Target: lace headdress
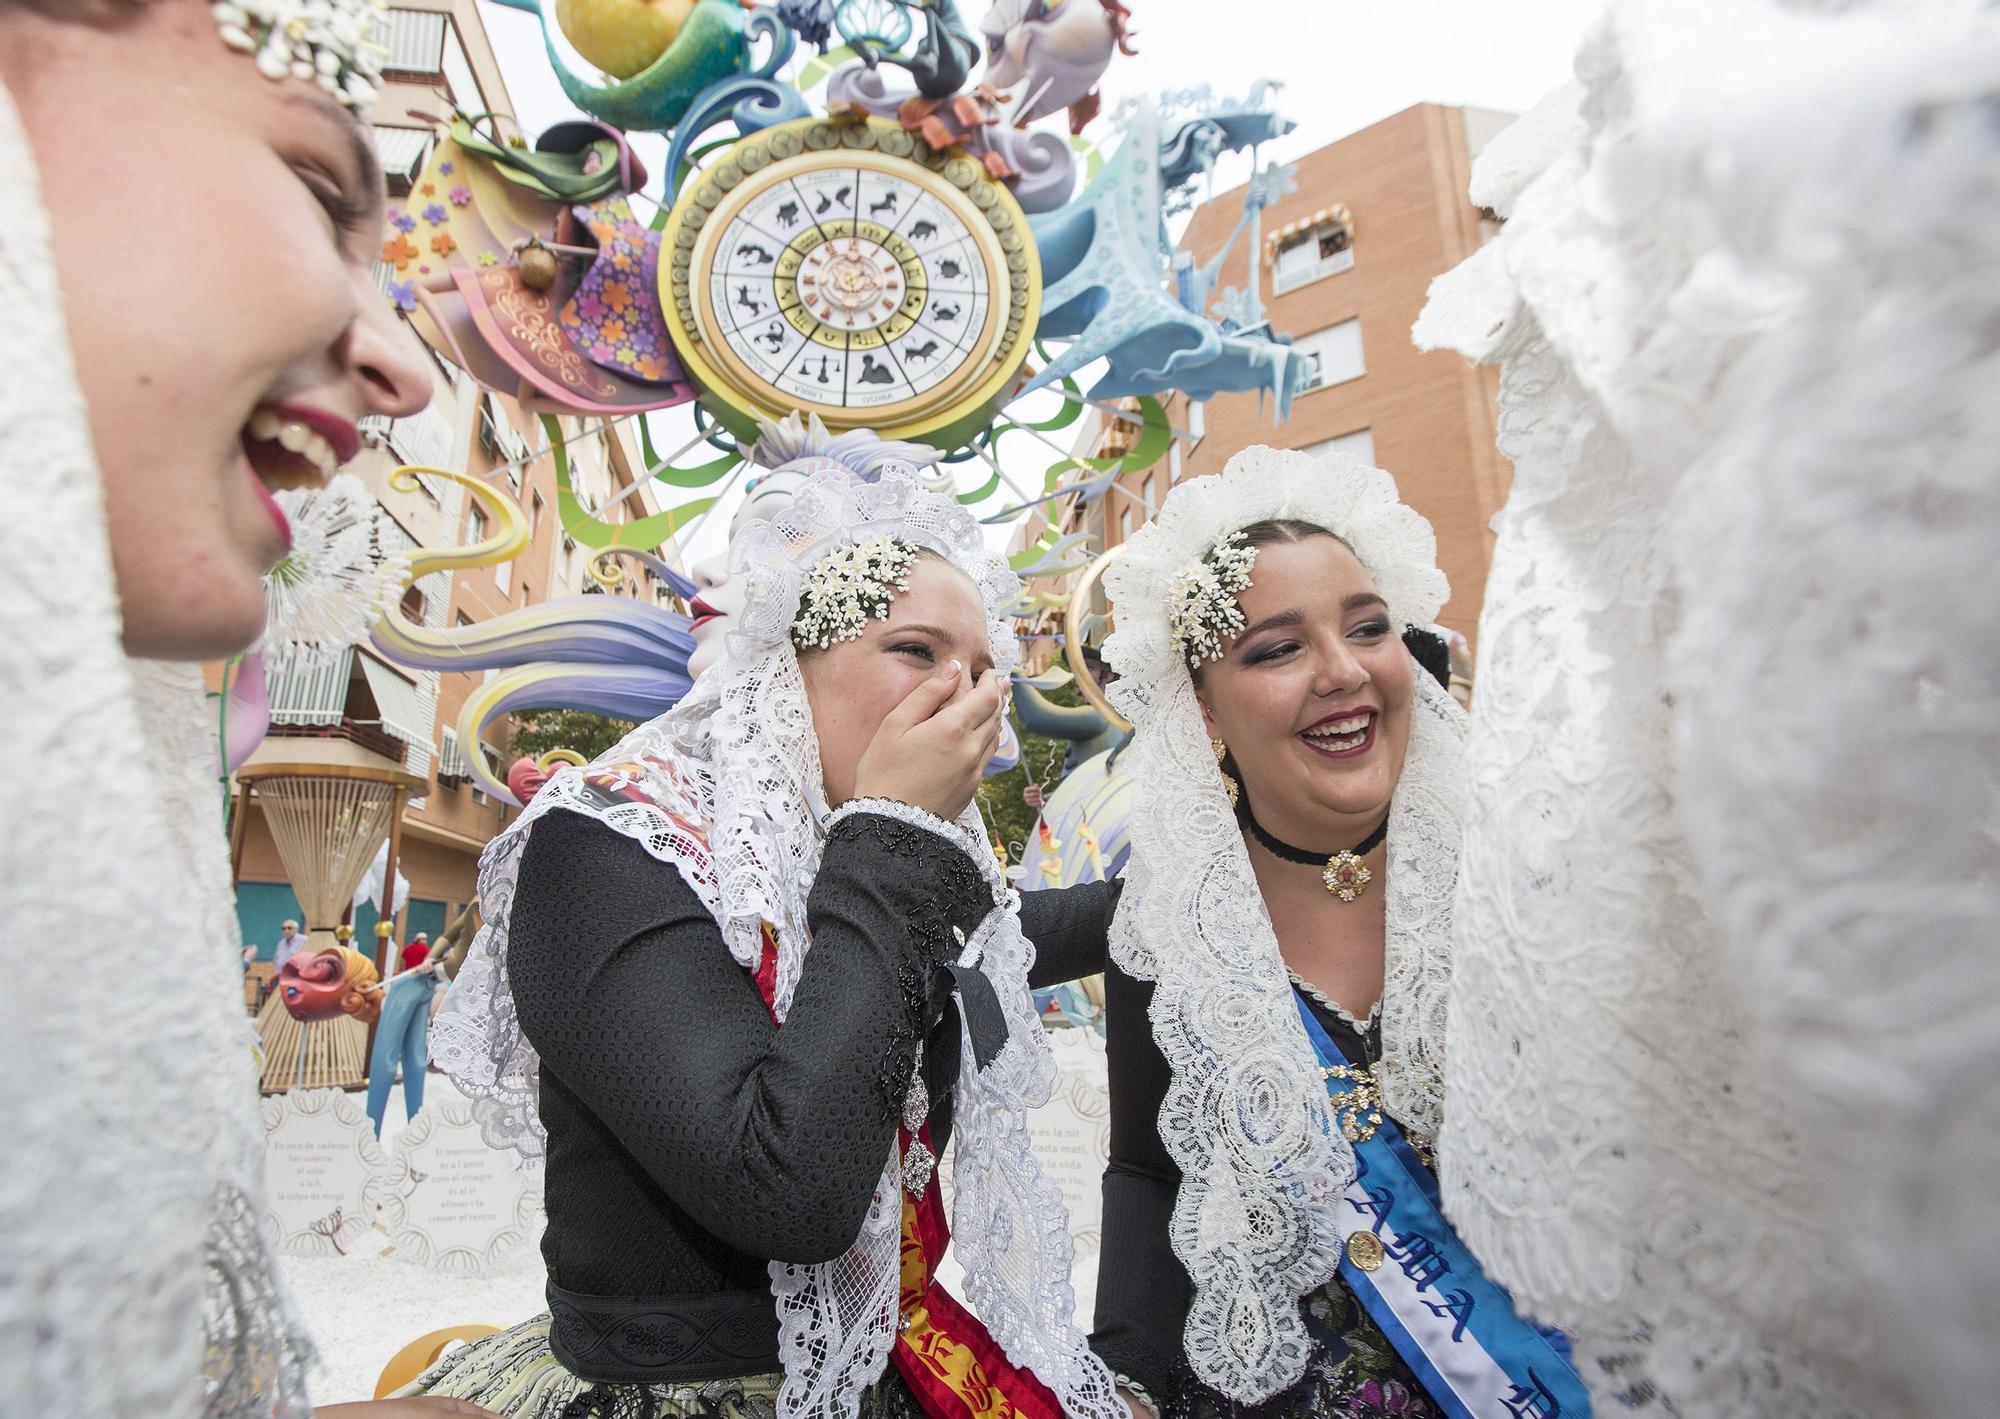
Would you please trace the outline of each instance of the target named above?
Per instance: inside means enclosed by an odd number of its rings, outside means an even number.
[[[1136,728],[1126,761],[1135,786],[1125,891],[1111,932],[1111,958],[1131,976],[1155,982],[1152,1033],[1172,1071],[1158,1129],[1183,1176],[1171,1224],[1172,1247],[1195,1283],[1184,1338],[1188,1363],[1202,1382],[1242,1403],[1261,1401],[1298,1380],[1311,1353],[1298,1301],[1334,1276],[1342,1233],[1334,1209],[1354,1174],[1352,1149],[1332,1123],[1318,1063],[1296,1011],[1289,978],[1201,718],[1190,668],[1217,622],[1214,599],[1175,594],[1248,524],[1290,518],[1332,531],[1356,553],[1398,624],[1428,625],[1448,594],[1429,523],[1400,501],[1391,475],[1344,455],[1317,456],[1259,447],[1239,452],[1220,475],[1182,482],[1104,576],[1117,621],[1104,653],[1120,675],[1108,694]],[[1464,713],[1428,674],[1414,676],[1411,740],[1389,820],[1381,1078],[1388,1107],[1411,1134],[1434,1137],[1440,1123],[1444,1007],[1456,866]]]
[[[432,1053],[471,1097],[487,1140],[539,1160],[545,1141],[536,1113],[538,1058],[520,1030],[508,983],[508,921],[522,847],[535,820],[554,808],[583,813],[642,843],[651,855],[674,866],[716,919],[733,958],[748,971],[760,965],[764,924],[776,929],[775,1015],[786,1017],[810,945],[807,906],[829,820],[811,715],[794,644],[802,602],[827,563],[849,564],[855,548],[885,540],[935,553],[972,576],[990,616],[1019,586],[1003,560],[987,553],[978,523],[950,497],[926,491],[909,470],[889,466],[870,484],[842,471],[813,475],[780,517],[746,523],[731,546],[731,572],[744,583],[747,604],[733,621],[725,655],[674,709],[631,733],[587,770],[563,769],[481,859],[480,897],[485,923],[432,1031]],[[1033,950],[1020,931],[1017,896],[999,878],[974,807],[953,825],[901,804],[870,800],[861,806],[919,823],[959,843],[989,880],[995,907],[969,937],[961,963],[981,968],[1007,1010],[1008,1043],[983,1071],[966,1047],[954,1128],[954,1244],[971,1304],[1014,1362],[1032,1369],[1079,1419],[1124,1419],[1108,1375],[1075,1330],[1069,1273],[1072,1248],[1059,1188],[1034,1161],[1025,1115],[1052,1095],[1056,1065],[1026,986]],[[849,1419],[886,1364],[898,1311],[901,1174],[892,1148],[858,1239],[843,1257],[819,1265],[770,1264],[786,1378],[778,1400],[783,1419]],[[1013,637],[996,617],[988,625],[997,673],[1006,674],[1014,659]],[[588,783],[612,773],[638,793],[608,809]]]

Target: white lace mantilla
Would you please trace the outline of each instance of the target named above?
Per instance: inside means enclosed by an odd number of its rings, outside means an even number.
[[[7,429],[0,480],[0,715],[14,759],[0,844],[0,891],[6,903],[7,988],[0,992],[0,1068],[13,1083],[6,1107],[7,1164],[0,1171],[0,1409],[29,1416],[305,1416],[305,1339],[287,1302],[260,1226],[263,1188],[251,1036],[241,1010],[240,958],[221,823],[216,747],[194,666],[143,666],[124,657],[99,479],[54,281],[55,267],[35,169],[10,98],[0,89],[0,391],[0,425]],[[79,955],[138,938],[152,954],[125,974],[79,971]]]
[[[1298,1299],[1332,1279],[1343,1234],[1335,1208],[1355,1172],[1351,1147],[1332,1124],[1318,1062],[1298,1015],[1289,978],[1199,713],[1194,686],[1167,620],[1170,581],[1231,531],[1267,518],[1294,518],[1334,531],[1364,564],[1397,624],[1428,625],[1448,593],[1429,524],[1399,501],[1391,475],[1341,454],[1320,457],[1260,448],[1237,454],[1222,475],[1183,482],[1105,574],[1118,625],[1105,650],[1120,677],[1109,693],[1136,728],[1124,765],[1135,783],[1125,890],[1111,931],[1111,958],[1132,977],[1153,981],[1152,1034],[1173,1073],[1158,1123],[1163,1142],[1183,1173],[1169,1236],[1195,1287],[1182,1342],[1191,1368],[1204,1383],[1242,1403],[1258,1402],[1296,1382],[1312,1354]],[[1428,675],[1416,675],[1410,744],[1389,817],[1382,1076],[1389,1108],[1418,1137],[1434,1136],[1441,1118],[1444,1021],[1462,780],[1463,712]]]
[[[775,1015],[785,1018],[811,943],[806,906],[829,823],[809,703],[789,634],[805,566],[833,549],[888,533],[933,549],[974,577],[990,610],[1018,585],[984,547],[978,524],[949,498],[924,491],[909,474],[892,468],[865,486],[846,474],[814,476],[780,518],[748,524],[732,549],[733,570],[748,587],[727,654],[672,711],[631,733],[586,770],[562,769],[481,859],[480,897],[485,924],[432,1029],[432,1054],[470,1096],[487,1139],[538,1161],[545,1141],[536,1111],[538,1060],[520,1031],[507,981],[508,925],[521,852],[534,821],[556,808],[582,813],[642,843],[656,859],[672,864],[717,920],[734,959],[748,971],[760,965],[765,922],[776,930]],[[1025,1115],[1052,1096],[1056,1065],[1026,984],[1034,952],[1020,931],[1017,895],[1002,882],[973,807],[953,826],[900,804],[894,816],[936,831],[967,853],[989,883],[995,906],[967,941],[963,960],[989,977],[1008,1017],[1008,1043],[984,1071],[965,1040],[955,1123],[953,1243],[965,1272],[968,1298],[1011,1360],[1033,1370],[1076,1419],[1124,1419],[1110,1378],[1075,1328],[1069,1229],[1059,1187],[1041,1171],[1029,1143]],[[770,1265],[785,1378],[778,1401],[783,1419],[853,1419],[863,1390],[885,1371],[898,1311],[901,1170],[891,1153],[854,1246],[832,1263]],[[1001,674],[1012,661],[1013,640],[996,619],[992,651]]]
[[[1499,239],[1437,283],[1416,337],[1501,364],[1501,448],[1516,461],[1482,617],[1441,1170],[1446,1205],[1466,1240],[1525,1308],[1568,1329],[1603,1409],[1767,1418],[1987,1412],[2000,1388],[2000,1235],[1987,1184],[2000,1169],[2000,662],[1990,618],[2000,599],[2000,404],[1992,397],[2000,371],[2000,19],[1990,7],[1953,3],[1804,4],[1647,0],[1614,6],[1577,59],[1581,84],[1548,102],[1492,172],[1482,157],[1474,193],[1509,219]]]

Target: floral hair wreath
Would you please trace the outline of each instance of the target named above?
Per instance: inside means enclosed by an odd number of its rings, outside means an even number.
[[[260,72],[275,81],[291,78],[314,83],[346,107],[359,110],[373,105],[382,83],[382,60],[388,51],[373,36],[388,11],[385,0],[220,0],[210,10],[224,44],[253,58]]]
[[[1163,683],[1219,655],[1222,641],[1242,630],[1243,616],[1235,596],[1248,586],[1256,549],[1242,544],[1241,531],[1260,521],[1292,519],[1323,528],[1349,545],[1374,582],[1396,623],[1421,627],[1430,624],[1448,596],[1449,583],[1436,565],[1436,538],[1427,520],[1400,501],[1393,476],[1346,454],[1313,455],[1258,446],[1237,453],[1221,474],[1186,480],[1168,496],[1157,517],[1133,534],[1123,555],[1105,571],[1105,587],[1116,605],[1116,629],[1105,645],[1105,656],[1119,673],[1119,691],[1151,701]]]
[[[1222,657],[1222,641],[1243,631],[1246,620],[1236,596],[1252,585],[1250,574],[1257,557],[1257,547],[1246,545],[1241,529],[1227,535],[1199,559],[1175,575],[1170,590],[1168,618],[1177,648],[1192,670],[1205,661]]]
[[[792,635],[798,649],[827,648],[836,642],[860,637],[867,618],[886,618],[893,593],[908,589],[908,575],[919,554],[917,548],[897,538],[885,535],[843,547],[822,558],[807,571],[802,585],[799,610],[792,623]]]

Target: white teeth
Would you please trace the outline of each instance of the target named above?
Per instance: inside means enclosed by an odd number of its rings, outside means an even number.
[[[311,464],[324,480],[338,473],[340,461],[331,443],[302,421],[285,420],[269,410],[261,409],[254,412],[246,427],[247,435],[256,442],[275,442],[287,451],[299,456]]]
[[[1324,738],[1342,737],[1366,732],[1369,721],[1368,715],[1354,716],[1306,731],[1307,737]]]

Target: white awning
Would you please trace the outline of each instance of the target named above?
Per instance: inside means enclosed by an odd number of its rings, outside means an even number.
[[[1352,234],[1353,220],[1348,208],[1343,204],[1336,204],[1319,210],[1308,217],[1287,224],[1265,235],[1266,248],[1265,259],[1270,260],[1281,246],[1297,235],[1325,226],[1335,225],[1346,227]]]
[[[386,176],[401,179],[406,183],[413,182],[420,169],[433,137],[432,131],[426,128],[391,127],[373,126],[373,137],[378,158]]]
[[[362,654],[359,661],[379,711],[382,728],[390,734],[409,743],[420,743],[429,749],[430,729],[416,685],[370,655]]]

